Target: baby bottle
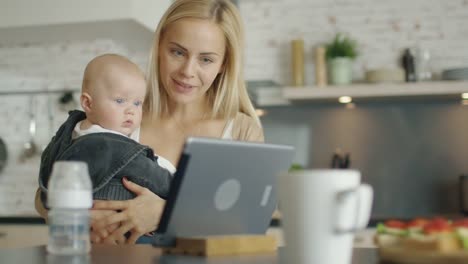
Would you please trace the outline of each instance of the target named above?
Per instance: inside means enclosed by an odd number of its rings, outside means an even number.
[[[48,187],[48,199],[47,203],[50,208],[48,215],[49,233],[49,239],[47,247],[47,251],[53,254],[64,255],[85,254],[90,251],[89,221],[90,219],[89,210],[92,206],[92,184],[89,176],[88,167],[85,162],[71,161],[58,161],[54,163],[52,172]]]

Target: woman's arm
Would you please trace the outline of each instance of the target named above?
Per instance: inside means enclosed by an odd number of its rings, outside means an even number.
[[[139,237],[148,232],[153,231],[157,228],[164,207],[165,201],[147,189],[129,181],[125,177],[122,182],[126,188],[137,195],[134,199],[123,201],[96,201],[94,204],[93,209],[118,210],[119,212],[103,218],[92,224],[93,230],[104,230],[106,226],[109,226],[120,222],[120,227],[105,238],[104,242],[114,243],[121,243],[127,232],[131,232],[131,236],[125,242],[129,244],[134,244]]]

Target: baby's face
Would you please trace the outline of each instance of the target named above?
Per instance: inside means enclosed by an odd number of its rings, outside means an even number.
[[[127,74],[123,73],[116,76],[110,81],[105,84],[101,83],[99,85],[103,87],[95,87],[92,97],[92,109],[93,121],[104,128],[116,131],[128,136],[140,126],[142,118],[142,107],[146,92],[146,83],[143,76],[135,74]]]

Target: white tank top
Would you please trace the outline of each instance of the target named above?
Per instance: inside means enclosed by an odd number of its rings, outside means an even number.
[[[166,169],[172,174],[173,174],[176,172],[176,168],[170,161],[165,158],[161,156],[158,156],[158,164],[162,167]],[[232,130],[234,121],[232,118],[227,124],[224,129],[221,139],[232,140]]]

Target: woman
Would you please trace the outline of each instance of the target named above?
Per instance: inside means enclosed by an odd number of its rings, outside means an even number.
[[[243,29],[240,16],[235,6],[228,0],[177,0],[171,5],[162,18],[156,30],[149,62],[148,89],[144,109],[144,117],[140,137],[141,143],[152,147],[159,157],[158,162],[174,173],[186,138],[190,136],[196,136],[251,141],[263,141],[263,131],[247,92],[242,74]],[[134,243],[143,234],[156,229],[165,202],[145,188],[124,180],[124,185],[138,196],[134,199],[125,201],[95,201],[92,213],[92,242],[109,244]],[[45,211],[36,200],[36,209],[45,217]],[[131,237],[125,238],[126,232],[131,232]]]

